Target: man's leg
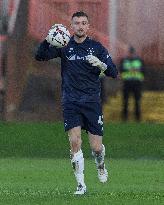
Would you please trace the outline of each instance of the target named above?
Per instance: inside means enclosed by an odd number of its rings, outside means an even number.
[[[123,103],[122,108],[122,118],[124,121],[128,120],[128,107],[129,93],[129,87],[127,82],[124,82],[122,94],[122,99]]]
[[[108,177],[108,173],[105,167],[104,159],[105,155],[105,147],[102,143],[102,136],[96,135],[92,135],[94,134],[89,133],[89,140],[92,151],[92,154],[95,159],[96,166],[98,171],[98,177],[100,181],[100,182],[105,183],[107,181]]]
[[[134,92],[135,106],[135,117],[136,121],[140,121],[141,119],[141,112],[140,105],[141,101],[140,103],[141,99],[141,83],[139,82],[137,82],[135,88],[134,87]]]
[[[74,194],[80,195],[85,194],[86,190],[86,186],[84,182],[84,159],[83,154],[81,148],[81,142],[82,144],[81,137],[81,127],[79,126],[77,127],[75,127],[69,130],[68,133],[70,143],[71,151],[70,149],[71,162],[74,172],[75,177],[78,185],[77,184],[77,189],[75,193]]]

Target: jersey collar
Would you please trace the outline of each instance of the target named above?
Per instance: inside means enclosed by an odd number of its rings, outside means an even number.
[[[74,37],[73,35],[70,39],[70,42],[77,44],[83,44],[88,41],[91,39],[87,36],[85,40],[81,43],[77,43],[74,39]]]

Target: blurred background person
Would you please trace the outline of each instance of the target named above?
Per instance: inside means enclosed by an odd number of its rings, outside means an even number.
[[[132,46],[130,46],[128,50],[128,55],[122,58],[120,62],[119,69],[121,74],[121,78],[123,82],[122,91],[122,119],[126,121],[128,118],[128,105],[129,97],[132,93],[133,98],[134,96],[135,106],[135,113],[134,111],[136,121],[140,121],[141,119],[141,109],[140,107],[141,103],[141,99],[142,85],[144,78],[144,64],[142,59],[138,56],[137,56],[135,48]]]

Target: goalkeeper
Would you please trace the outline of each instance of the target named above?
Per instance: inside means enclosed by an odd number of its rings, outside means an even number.
[[[46,61],[53,58],[61,57],[62,94],[62,100],[64,123],[65,131],[68,131],[68,135],[71,149],[70,151],[71,161],[77,183],[77,189],[74,194],[81,195],[86,193],[86,185],[84,179],[84,160],[83,153],[81,149],[82,140],[81,139],[81,129],[85,129],[87,131],[92,152],[93,157],[94,157],[98,173],[98,180],[103,183],[107,182],[108,174],[104,161],[105,153],[105,147],[102,143],[103,131],[103,120],[102,107],[100,97],[100,92],[101,92],[99,75],[102,73],[113,78],[117,78],[118,73],[116,67],[113,63],[108,51],[98,42],[91,39],[86,35],[89,28],[89,24],[88,15],[82,11],[80,11],[73,14],[71,21],[71,26],[74,33],[66,47],[61,48],[53,46],[51,44],[48,37],[41,43],[37,50],[35,58],[39,61]]]

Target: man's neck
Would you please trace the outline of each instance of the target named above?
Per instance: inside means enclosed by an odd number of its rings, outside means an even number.
[[[76,43],[81,43],[88,37],[86,36],[79,38],[78,36],[74,35],[74,39]]]

